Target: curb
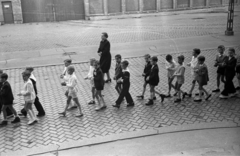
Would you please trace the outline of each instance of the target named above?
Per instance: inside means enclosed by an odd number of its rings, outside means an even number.
[[[19,151],[14,152],[2,153],[2,156],[31,156],[43,154],[65,150],[76,148],[78,148],[88,146],[92,146],[100,144],[108,143],[123,140],[139,138],[144,137],[157,135],[161,135],[175,133],[179,133],[189,131],[208,130],[212,129],[229,128],[239,128],[240,126],[238,123],[237,123],[225,121],[224,122],[216,123],[206,123],[194,124],[188,125],[188,124],[180,126],[173,126],[157,128],[154,128],[141,131],[128,132],[120,134],[117,134],[89,139],[76,141],[66,142],[65,143],[52,145],[35,147],[30,149],[26,148],[23,149]]]

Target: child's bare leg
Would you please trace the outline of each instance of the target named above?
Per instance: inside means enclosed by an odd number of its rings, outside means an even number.
[[[144,82],[142,94],[142,96],[144,96],[146,89],[147,84],[148,83]]]
[[[95,100],[95,87],[92,87],[91,93],[92,91],[92,98],[94,102]]]
[[[79,101],[78,98],[73,98],[73,100],[76,104],[78,107],[79,111],[79,115],[75,116],[78,117],[82,116],[83,113],[82,112],[81,106]]]
[[[16,111],[13,107],[13,105],[9,105],[8,108],[11,110],[15,117],[19,116],[18,115]]]
[[[197,80],[193,80],[192,83],[191,90],[190,88],[189,95],[191,95],[195,87],[196,81]]]
[[[209,94],[202,86],[202,90],[206,95],[207,98],[209,96]]]
[[[219,89],[220,85],[220,81],[221,75],[219,74],[217,74],[217,89]]]
[[[66,105],[64,111],[62,113],[58,113],[64,116],[66,116],[66,112],[70,104],[72,97],[68,96],[67,99]]]
[[[172,86],[174,88],[172,84],[173,79],[172,78],[168,78],[168,85],[169,89],[168,87],[169,91],[168,89],[168,95],[170,95]]]
[[[101,107],[106,107],[106,104],[104,99],[101,93],[101,91],[99,91],[99,96],[103,103],[103,106]]]
[[[99,96],[99,91],[96,91],[96,95],[95,95],[98,102],[98,107],[95,108],[95,110],[100,110],[101,106],[100,95]]]

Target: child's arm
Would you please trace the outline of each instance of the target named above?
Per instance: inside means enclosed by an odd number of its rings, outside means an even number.
[[[184,75],[185,71],[185,67],[182,67],[179,71],[178,73],[174,73],[174,76],[180,76]]]
[[[77,84],[77,80],[75,79],[74,79],[68,83],[66,83],[66,86],[70,88],[74,88]]]
[[[31,94],[31,90],[34,90],[32,88],[33,86],[32,85],[28,83],[26,87],[26,90],[22,90],[20,94],[23,96],[26,96]]]

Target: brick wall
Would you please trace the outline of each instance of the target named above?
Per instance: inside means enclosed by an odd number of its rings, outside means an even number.
[[[14,23],[22,23],[23,20],[22,17],[21,1],[22,0],[0,0],[0,23],[4,23],[4,19],[2,7],[2,2],[9,1],[7,2],[11,1],[12,3],[13,13]]]

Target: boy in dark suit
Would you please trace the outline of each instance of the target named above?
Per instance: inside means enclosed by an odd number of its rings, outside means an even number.
[[[236,58],[235,57],[235,49],[233,48],[229,48],[228,53],[228,57],[226,58],[224,63],[223,64],[224,68],[225,66],[225,75],[226,81],[224,86],[224,90],[222,91],[220,96],[218,97],[225,99],[227,98],[236,96],[236,90],[233,83],[233,77],[234,79],[236,72],[235,74],[235,69],[237,62]]]
[[[158,85],[159,81],[159,69],[157,64],[158,60],[159,59],[155,56],[154,56],[151,58],[151,62],[152,66],[151,71],[149,75],[146,79],[148,82],[149,80],[150,90],[150,98],[148,102],[149,103],[146,103],[147,106],[152,105],[154,104],[153,99],[154,101],[155,93],[157,93],[161,98],[161,102],[165,101],[164,100],[164,95],[161,94],[156,91],[155,92],[155,87]]]
[[[32,82],[36,96],[34,103],[35,106],[38,112],[37,117],[40,117],[45,116],[45,112],[43,106],[42,108],[42,104],[41,104],[37,95],[37,92],[36,79],[32,72],[33,72],[34,68],[33,70],[33,67],[27,67],[26,70],[27,71],[31,73],[30,78],[30,79]],[[24,108],[21,110],[21,113],[25,116],[27,116],[27,113]]]
[[[2,126],[4,126],[8,124],[7,117],[6,109],[9,108],[15,116],[15,119],[10,123],[16,123],[20,122],[20,118],[18,116],[16,111],[13,106],[13,101],[14,99],[11,87],[8,81],[7,82],[8,76],[6,73],[2,73],[4,74],[1,74],[0,80],[2,83],[2,85],[0,89],[0,94],[1,100],[3,107],[2,105],[3,116],[4,114],[4,119],[0,124]]]
[[[10,117],[14,116],[13,115],[13,114],[9,108],[6,109],[7,114],[7,118]],[[0,115],[2,111],[2,106],[1,99],[0,97]],[[2,73],[3,75],[3,72],[0,68],[0,77],[1,75]],[[2,86],[2,82],[0,82],[0,89]]]
[[[119,96],[117,100],[115,105],[111,105],[114,107],[120,108],[120,104],[121,104],[124,98],[124,96],[128,104],[127,103],[127,107],[131,107],[135,105],[134,104],[131,94],[129,93],[130,85],[130,73],[127,67],[128,67],[129,63],[129,62],[125,60],[121,64],[122,71],[122,75],[120,79],[118,79],[118,83],[122,82],[123,87]]]
[[[117,90],[118,94],[120,94],[122,89],[122,83],[118,83],[117,81],[121,76],[122,72],[121,63],[121,59],[122,59],[121,55],[117,54],[115,57],[116,62],[115,73],[114,80],[116,80],[116,84],[115,89]]]

